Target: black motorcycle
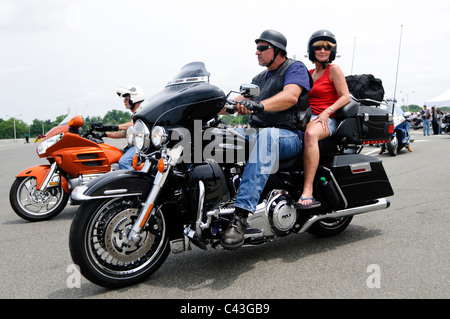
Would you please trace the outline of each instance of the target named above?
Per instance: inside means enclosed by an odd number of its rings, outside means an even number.
[[[180,74],[134,116],[135,144],[139,152],[135,158],[137,163],[144,162],[144,167],[139,171],[117,171],[109,173],[75,189],[72,198],[82,202],[71,225],[69,245],[72,257],[84,276],[98,285],[114,288],[135,284],[146,279],[162,265],[170,251],[176,253],[185,251],[190,242],[202,249],[221,248],[221,238],[234,213],[233,205],[250,147],[245,136],[221,123],[216,114],[227,104],[228,95],[209,83],[209,75],[202,62],[194,62],[183,67]],[[303,189],[302,155],[280,162],[278,171],[271,175],[255,212],[249,216],[244,246],[261,245],[277,237],[306,232],[319,236],[333,236],[346,229],[354,215],[389,208],[389,201],[384,198],[394,194],[381,162],[378,158],[359,154],[364,144],[387,142],[393,131],[392,116],[385,111],[353,101],[337,113],[340,124],[335,135],[321,142],[321,161],[314,186],[314,193],[321,206],[311,209],[301,209],[294,206]],[[260,88],[250,85],[243,85],[239,93],[247,97],[257,96]]]
[[[450,133],[450,114],[445,114],[444,116],[443,114],[441,126],[441,131],[444,133]]]
[[[411,125],[410,127],[415,130],[421,129],[423,128],[423,124],[422,117],[419,115],[415,114],[409,118]]]

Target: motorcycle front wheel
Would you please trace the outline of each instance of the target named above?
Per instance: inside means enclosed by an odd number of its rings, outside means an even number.
[[[140,203],[136,198],[115,198],[111,199],[94,200],[83,202],[79,208],[71,226],[69,240],[70,251],[74,263],[78,265],[83,276],[95,284],[108,288],[119,288],[139,283],[143,281],[156,271],[164,262],[170,251],[167,229],[162,209],[154,208],[155,212],[149,219],[143,229],[138,242],[128,241],[127,237],[138,215]]]
[[[60,213],[65,207],[69,198],[69,194],[64,191],[61,185],[57,187],[51,187],[44,191],[41,191],[36,188],[36,178],[32,176],[28,177],[18,177],[11,186],[9,198],[11,206],[17,215],[26,220],[33,221],[41,221],[51,219]]]

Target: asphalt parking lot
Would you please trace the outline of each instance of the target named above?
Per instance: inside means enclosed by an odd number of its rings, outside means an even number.
[[[32,223],[21,219],[11,209],[8,197],[10,188],[16,174],[27,167],[45,163],[36,156],[34,144],[25,144],[21,141],[0,143],[0,202],[2,207],[0,217],[0,274],[0,298],[90,298],[219,299],[227,298],[238,299],[369,298],[450,298],[450,258],[448,253],[450,226],[448,219],[448,197],[450,193],[448,166],[450,162],[450,135],[423,137],[420,131],[412,131],[417,140],[412,145],[414,152],[401,151],[395,158],[386,153],[380,156],[376,147],[366,147],[363,152],[381,158],[395,192],[394,196],[389,198],[392,206],[386,210],[356,216],[347,230],[338,236],[324,239],[316,238],[308,234],[288,236],[259,247],[243,248],[236,251],[213,250],[203,251],[196,249],[179,254],[171,254],[164,265],[151,277],[142,284],[119,290],[108,290],[97,286],[82,277],[79,285],[71,285],[71,259],[68,247],[68,231],[77,206],[69,206],[57,217],[46,222]]]

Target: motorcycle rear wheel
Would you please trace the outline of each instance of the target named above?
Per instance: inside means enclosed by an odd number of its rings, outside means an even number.
[[[348,217],[326,219],[319,221],[314,224],[308,229],[308,233],[309,233],[317,237],[328,237],[336,235],[344,231],[349,225],[352,220],[353,216],[346,216]]]
[[[83,276],[95,284],[108,288],[120,288],[142,282],[155,272],[164,262],[170,251],[167,229],[162,209],[155,208],[155,213],[150,217],[141,234],[141,240],[136,244],[125,241],[138,214],[140,203],[134,198],[116,198],[111,199],[94,200],[83,202],[79,208],[71,226],[69,240],[70,250],[74,263],[78,265]]]
[[[392,135],[389,140],[386,144],[387,148],[388,151],[391,156],[396,156],[399,150],[399,140],[397,136],[398,135]]]
[[[9,197],[11,206],[17,215],[26,220],[34,222],[48,220],[56,216],[66,207],[70,194],[66,193],[61,186],[48,188],[47,190],[43,192],[36,189],[36,178],[31,176],[29,177],[17,177],[11,187]]]

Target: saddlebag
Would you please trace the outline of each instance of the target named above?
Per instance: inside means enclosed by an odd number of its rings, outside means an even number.
[[[331,170],[341,190],[347,201],[348,207],[358,203],[366,202],[385,197],[392,196],[394,193],[381,161],[377,157],[357,154],[350,155],[340,155],[334,156]]]

